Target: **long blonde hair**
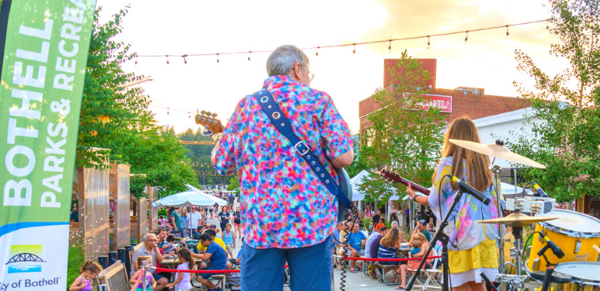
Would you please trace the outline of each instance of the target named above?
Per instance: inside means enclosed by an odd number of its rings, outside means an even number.
[[[186,215],[187,217],[187,210],[184,206],[181,210],[181,216],[185,217]]]
[[[392,248],[397,247],[398,243],[400,239],[400,232],[397,228],[393,228],[388,231],[388,233],[381,239],[380,244],[381,245],[387,248]]]
[[[493,177],[489,167],[490,163],[489,156],[468,150],[449,142],[450,139],[462,140],[480,143],[480,140],[476,126],[470,118],[466,117],[463,117],[453,120],[449,127],[445,136],[442,153],[443,157],[453,156],[452,174],[460,179],[463,179],[463,159],[466,160],[467,169],[467,180],[471,186],[480,191],[485,191],[492,182]],[[434,184],[438,172],[435,172],[432,179]],[[459,187],[452,182],[452,186],[455,190]]]

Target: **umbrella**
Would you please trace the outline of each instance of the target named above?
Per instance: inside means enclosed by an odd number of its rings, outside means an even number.
[[[520,187],[506,183],[502,182],[501,185],[502,193],[505,198],[514,198],[515,194],[520,197],[521,196],[524,189]],[[527,196],[532,196],[533,192],[529,189],[525,189],[526,195]]]
[[[187,191],[168,196],[160,199],[152,203],[152,207],[177,206],[177,207],[194,205],[205,206],[211,206],[216,203],[221,206],[226,205],[228,203],[224,200],[204,193],[200,191]]]

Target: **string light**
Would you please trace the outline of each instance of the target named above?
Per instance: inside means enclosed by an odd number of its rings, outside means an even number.
[[[136,67],[138,63],[138,59],[136,55],[135,62]]]
[[[391,39],[389,40],[388,53],[392,54],[391,53],[391,44],[392,40]]]
[[[183,60],[184,60],[184,64],[188,64],[187,63],[186,57],[189,55],[186,54],[182,56]]]
[[[466,36],[464,42],[466,44],[467,44],[468,38],[468,32],[470,31],[466,31]]]
[[[169,62],[168,55],[166,55],[167,61],[166,62],[168,66],[169,64]]]
[[[427,45],[427,49],[430,49],[430,38],[431,37],[427,36],[428,40]]]
[[[353,46],[353,54],[356,54],[356,45],[367,45],[388,42],[388,49],[391,53],[391,42],[395,41],[412,40],[423,38],[428,38],[428,43],[430,43],[430,38],[435,37],[446,36],[464,33],[466,33],[465,42],[466,44],[468,41],[468,32],[476,32],[496,29],[514,26],[519,26],[545,22],[547,22],[546,30],[549,30],[549,19],[548,19],[519,23],[490,27],[473,29],[466,31],[457,31],[444,33],[425,35],[408,37],[392,39],[382,40],[368,41],[356,43],[342,44],[322,46],[322,48],[329,48]],[[220,63],[220,54],[249,54],[250,51],[241,51],[239,52],[213,53],[191,54],[188,57],[217,56],[217,63]],[[321,46],[316,47],[311,47],[299,48],[303,50],[308,50],[315,49],[317,50],[315,54],[317,56]],[[137,63],[137,57],[164,57],[165,55],[138,55],[135,60]],[[265,50],[263,51],[251,51],[254,53],[271,53],[273,50]],[[170,56],[166,54],[167,59]]]
[[[251,60],[250,55],[252,52],[253,51],[249,51],[248,61],[250,61]]]
[[[506,35],[507,40],[509,37],[509,27],[507,24],[506,29],[507,27]]]

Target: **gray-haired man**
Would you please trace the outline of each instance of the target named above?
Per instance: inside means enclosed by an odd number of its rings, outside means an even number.
[[[332,236],[336,225],[337,213],[337,200],[322,183],[290,141],[273,125],[254,96],[249,95],[239,102],[224,131],[222,138],[213,151],[212,160],[221,175],[239,174],[241,188],[241,205],[245,242],[242,247],[241,274],[242,290],[283,290],[284,264],[288,262],[291,275],[291,290],[331,290],[331,250],[333,245]],[[353,159],[352,142],[349,129],[327,93],[313,89],[309,86],[313,76],[309,71],[309,60],[302,51],[289,44],[276,49],[267,60],[268,77],[263,86],[272,96],[290,122],[296,134],[324,164],[325,169],[338,183],[335,169],[350,165]]]
[[[133,253],[132,258],[131,277],[135,272],[135,264],[139,256],[148,256],[152,257],[152,264],[154,267],[158,263],[162,263],[163,257],[160,252],[157,245],[157,239],[156,235],[152,233],[148,233],[143,237],[144,241],[144,245]],[[157,284],[155,291],[159,291],[165,288],[169,281],[167,278],[158,274],[153,274],[154,279],[156,280]]]

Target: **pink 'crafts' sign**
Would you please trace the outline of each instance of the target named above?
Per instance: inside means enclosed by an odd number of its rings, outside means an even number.
[[[451,113],[452,111],[452,96],[438,95],[426,94],[422,97],[429,99],[420,105],[422,109],[427,110],[432,107],[439,108],[441,109],[441,112],[447,113]]]

